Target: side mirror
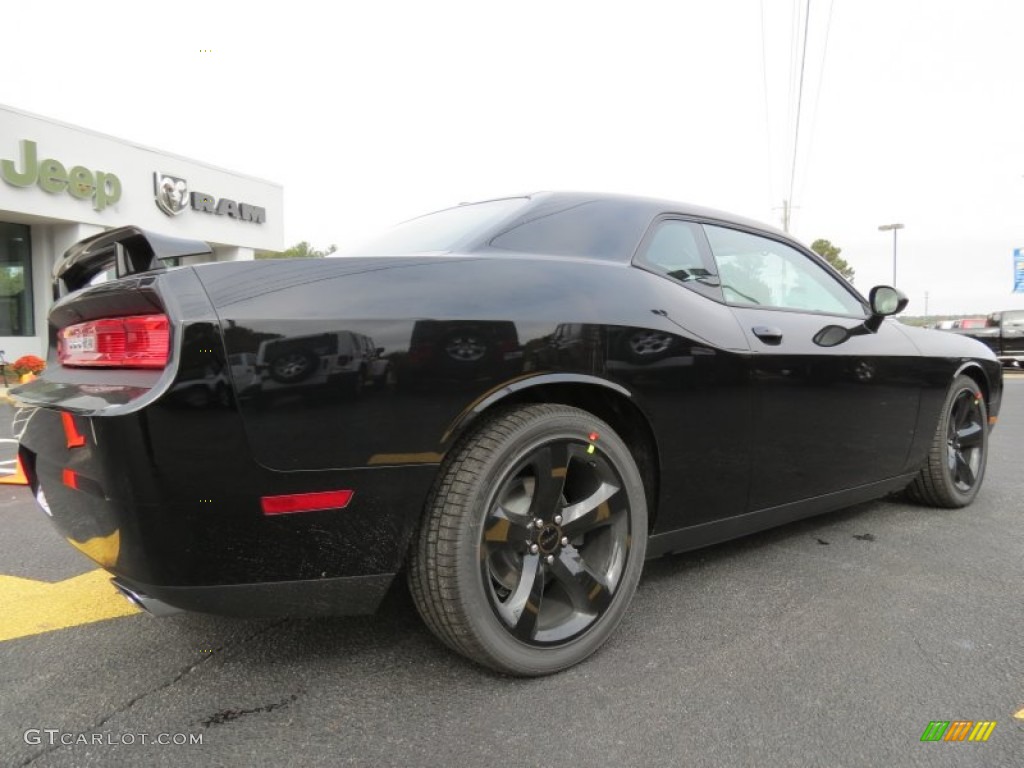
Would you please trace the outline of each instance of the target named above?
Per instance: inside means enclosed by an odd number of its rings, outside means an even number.
[[[828,325],[817,332],[812,339],[813,343],[819,346],[826,347],[834,347],[846,342],[850,338],[852,334],[851,330],[838,325]]]
[[[864,324],[867,329],[873,333],[877,331],[885,317],[895,315],[903,311],[909,303],[909,299],[900,291],[892,287],[883,285],[872,288],[869,295],[869,301],[872,314]]]
[[[909,299],[900,291],[890,286],[876,286],[870,290],[869,299],[873,314],[881,316],[889,316],[897,314],[903,311],[909,303]]]

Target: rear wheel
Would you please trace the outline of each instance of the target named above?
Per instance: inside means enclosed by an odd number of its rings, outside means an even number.
[[[956,508],[967,506],[974,500],[982,483],[987,460],[988,421],[986,404],[976,382],[968,376],[961,375],[955,379],[946,397],[927,460],[919,475],[908,488],[909,495],[916,500],[935,507]]]
[[[426,515],[414,547],[409,570],[410,589],[421,616],[433,632],[450,647],[480,663],[506,673],[527,676],[550,674],[578,663],[598,649],[615,629],[635,592],[646,549],[647,522],[646,503],[639,471],[625,444],[608,425],[585,411],[561,405],[532,405],[502,412],[474,431],[448,458],[427,506]]]

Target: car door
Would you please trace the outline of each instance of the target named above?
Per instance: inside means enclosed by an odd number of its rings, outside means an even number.
[[[723,296],[745,332],[750,346],[755,393],[750,509],[763,509],[839,491],[897,475],[903,470],[916,427],[919,387],[914,371],[919,355],[908,338],[887,319],[875,333],[858,334],[832,347],[815,341],[816,335],[829,325],[856,328],[869,316],[866,303],[840,278],[809,253],[765,234],[705,223],[704,228],[718,268]]]
[[[664,215],[652,226],[637,251],[634,265],[657,276],[646,285],[641,299],[653,314],[654,324],[637,327],[624,326],[609,330],[607,372],[641,397],[654,429],[663,469],[660,479],[660,503],[655,531],[663,532],[742,514],[747,511],[751,445],[752,407],[748,344],[729,307],[725,305],[706,239],[699,222],[673,215]],[[616,300],[631,303],[632,295],[624,290]]]

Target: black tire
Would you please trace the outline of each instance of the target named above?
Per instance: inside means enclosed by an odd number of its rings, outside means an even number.
[[[511,675],[536,676],[554,673],[586,659],[604,643],[621,620],[636,589],[646,552],[647,512],[642,479],[628,448],[609,426],[586,411],[562,405],[546,404],[517,407],[499,412],[472,431],[447,457],[427,504],[424,520],[413,544],[409,570],[410,592],[425,623],[447,646],[483,665]]]
[[[988,422],[986,403],[977,383],[968,376],[960,375],[953,382],[946,396],[927,459],[918,476],[907,489],[908,495],[918,502],[940,508],[960,508],[969,505],[974,499],[982,484],[987,460]]]

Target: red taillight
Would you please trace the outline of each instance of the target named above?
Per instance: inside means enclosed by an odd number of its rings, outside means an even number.
[[[351,490],[332,491],[272,496],[264,496],[261,500],[263,515],[273,515],[317,511],[331,509],[343,509],[348,505],[355,492]]]
[[[58,338],[58,356],[62,365],[72,366],[147,368],[162,368],[166,366],[170,349],[169,321],[166,315],[158,314],[101,319],[69,326],[60,331]]]

